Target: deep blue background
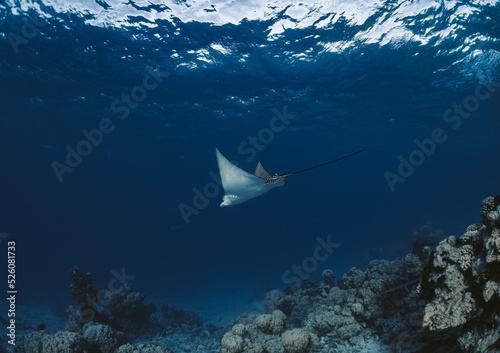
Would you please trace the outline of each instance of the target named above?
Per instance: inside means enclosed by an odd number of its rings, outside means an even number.
[[[287,30],[278,41],[266,41],[267,22],[251,21],[237,25],[214,26],[196,23],[164,23],[158,28],[105,29],[86,25],[80,15],[56,14],[16,55],[6,37],[0,39],[0,164],[0,232],[8,233],[18,243],[19,287],[25,300],[70,300],[67,273],[75,265],[95,274],[99,286],[106,286],[112,269],[126,268],[138,290],[157,295],[187,295],[206,285],[240,281],[282,287],[281,273],[313,254],[317,238],[329,235],[342,246],[312,275],[318,277],[324,268],[333,268],[337,275],[363,263],[370,252],[388,258],[409,252],[411,232],[430,221],[450,234],[460,236],[467,225],[479,220],[478,211],[482,198],[500,193],[499,136],[500,87],[455,131],[442,118],[444,112],[473,93],[479,83],[499,81],[498,43],[500,7],[486,7],[476,18],[468,19],[458,37],[435,43],[362,44],[341,53],[321,52],[318,42],[351,39],[376,19],[359,26],[340,23],[326,29]],[[259,159],[270,173],[282,173],[306,168],[366,148],[366,152],[320,169],[291,177],[287,188],[279,188],[235,208],[219,208],[221,193],[186,226],[177,207],[181,202],[192,206],[193,188],[202,189],[211,179],[208,172],[217,170],[214,147],[251,173]],[[82,129],[94,129],[104,117],[112,119],[117,128],[60,184],[50,166],[53,161],[64,162],[66,145],[74,147],[82,138]],[[449,138],[392,194],[382,174],[388,170],[396,173],[399,154],[406,158],[416,147],[413,140],[428,138],[434,128],[444,128]],[[148,65],[170,73],[123,122],[111,108],[111,102],[141,83]],[[249,163],[237,150],[239,144],[269,125],[275,108],[282,112],[284,106],[297,117]],[[189,51],[204,48],[215,42],[233,48],[233,55],[213,55],[213,64],[206,65]],[[16,32],[33,13],[15,16],[2,7],[2,33]],[[475,58],[459,49],[467,37],[480,33],[491,39],[470,45],[486,54]],[[415,32],[423,31],[436,14],[431,12],[413,27]],[[315,47],[307,62],[290,56]],[[179,28],[181,35],[160,41],[153,34],[167,34]],[[441,18],[432,24],[436,30],[448,24]],[[244,53],[249,55],[245,62],[239,61]],[[305,38],[312,33],[320,38]],[[193,62],[197,67],[182,64]]]

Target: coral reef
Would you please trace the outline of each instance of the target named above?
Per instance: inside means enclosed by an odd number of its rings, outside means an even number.
[[[104,353],[112,353],[128,340],[122,332],[118,332],[114,330],[110,327],[102,324],[97,324],[90,322],[83,327],[82,333],[85,340],[93,350],[98,351]]]
[[[335,286],[335,278],[332,270],[331,269],[327,269],[322,272],[323,281],[327,286],[331,287]]]
[[[316,335],[303,329],[297,328],[284,332],[281,337],[282,344],[286,353],[301,353],[309,351],[309,349],[313,351],[316,350],[319,341]]]
[[[204,347],[203,352],[215,352],[220,349],[220,339],[223,335],[219,328],[201,322],[199,314],[176,309],[173,305],[163,305],[163,321],[151,317],[156,310],[155,304],[144,304],[145,295],[134,291],[130,286],[125,285],[113,291],[101,291],[101,298],[94,286],[94,279],[90,273],[85,274],[78,267],[70,270],[71,287],[71,293],[78,306],[71,306],[66,309],[68,320],[65,331],[60,331],[54,334],[45,330],[45,325],[40,325],[38,331],[27,333],[20,339],[20,343],[16,353],[159,353],[172,353],[170,346],[181,346],[181,351],[186,351],[197,341],[197,348]],[[149,340],[145,342],[143,334],[149,335]],[[141,341],[133,342],[140,337]]]
[[[258,316],[241,316],[234,327],[223,336],[221,343],[223,353],[276,352],[330,352],[337,350],[356,352],[372,349],[405,352],[451,351],[474,352],[496,352],[500,344],[500,202],[500,197],[485,199],[481,208],[482,222],[468,227],[464,235],[460,239],[450,236],[446,238],[443,231],[435,229],[428,225],[421,227],[412,237],[413,253],[393,260],[371,260],[365,269],[351,268],[336,284],[331,270],[323,270],[323,283],[304,280],[301,287],[286,288],[284,292],[273,290],[266,294],[264,301],[265,314]]]
[[[94,284],[95,278],[89,273],[83,273],[83,271],[77,267],[75,267],[70,270],[69,275],[71,281],[70,286],[72,298],[75,300],[78,305],[82,304],[87,305],[89,301],[92,303],[97,299],[98,291],[94,288]]]
[[[492,353],[500,351],[500,196],[487,198],[482,202],[480,213],[481,221],[468,227],[460,238],[453,236],[445,237],[443,232],[426,225],[413,234],[413,253],[391,260],[371,260],[363,270],[353,267],[336,282],[332,270],[326,268],[322,273],[322,283],[304,280],[301,285],[283,290],[273,289],[264,296],[264,314],[243,314],[234,319],[234,326],[223,329],[203,323],[198,314],[178,309],[172,305],[162,305],[162,320],[152,317],[156,307],[152,304],[144,304],[145,296],[126,286],[98,297],[93,277],[76,268],[70,271],[72,297],[78,304],[67,309],[68,319],[67,330],[52,334],[45,330],[45,325],[21,338],[18,353],[172,353],[174,345],[178,351],[237,353],[320,353],[377,351],[415,353],[435,352]],[[136,340],[146,331],[149,335],[148,342]]]
[[[71,287],[71,294],[78,306],[69,306],[66,310],[68,320],[66,326],[66,331],[62,331],[52,334],[45,330],[45,326],[40,326],[38,331],[27,333],[21,339],[18,352],[23,353],[130,353],[142,352],[159,353],[172,353],[169,347],[170,343],[174,346],[180,341],[188,339],[188,346],[198,340],[200,348],[206,342],[206,346],[212,346],[218,342],[222,336],[214,335],[218,329],[202,323],[198,314],[175,309],[172,305],[163,305],[163,322],[157,322],[151,317],[157,307],[153,304],[144,304],[145,295],[134,291],[130,286],[125,285],[113,291],[101,291],[102,295],[94,288],[94,277],[90,273],[85,274],[77,267],[70,270]],[[156,334],[155,342],[140,342],[134,345],[132,341],[143,333]],[[162,333],[169,335],[175,339],[162,338]],[[214,348],[205,350],[209,352],[215,352]],[[195,341],[190,337],[196,337]]]
[[[262,332],[268,334],[274,335],[278,335],[282,333],[285,329],[285,325],[286,317],[284,313],[276,309],[272,314],[266,314],[260,315],[256,318],[255,323],[256,327]]]
[[[423,326],[428,328],[432,331],[443,331],[454,328],[460,329],[460,336],[458,340],[461,349],[466,352],[479,352],[494,351],[500,344],[500,276],[500,196],[486,198],[481,205],[480,215],[483,221],[468,227],[462,237],[458,239],[452,236],[440,242],[432,256],[421,284],[421,296],[429,301],[425,308]],[[484,332],[488,332],[487,340]]]
[[[85,343],[81,334],[63,331],[52,335],[45,331],[38,331],[27,334],[23,339],[25,353],[84,353]]]
[[[69,271],[71,294],[77,305],[76,307],[68,308],[67,312],[71,319],[68,323],[68,330],[72,331],[76,331],[82,328],[85,323],[92,321],[104,323],[109,323],[107,317],[100,312],[96,307],[96,303],[99,299],[99,294],[94,285],[95,278],[89,273],[83,273],[83,271],[76,266]]]
[[[82,315],[82,314],[78,308],[74,306],[70,306],[66,309],[66,313],[68,317],[68,321],[66,325],[66,331],[75,332],[76,332],[82,329],[83,327],[87,322],[87,321]]]
[[[135,332],[142,329],[149,329],[152,325],[151,316],[156,310],[156,306],[153,304],[143,304],[146,296],[144,293],[135,292],[131,286],[126,285],[117,291],[108,291],[103,296],[103,301],[107,310],[108,315],[111,326],[121,330]]]
[[[119,349],[115,352],[118,353],[172,353],[172,351],[164,347],[159,346],[152,344],[140,344],[136,346],[134,346],[131,344],[127,344],[119,347]]]
[[[422,225],[419,230],[413,232],[411,240],[413,254],[417,255],[422,260],[430,254],[430,249],[435,248],[440,241],[446,237],[445,233],[443,230],[435,228],[430,224]]]
[[[286,317],[284,313],[276,309],[272,314],[252,315],[248,316],[244,315],[236,319],[238,323],[222,337],[221,344],[223,353],[303,353],[310,352],[316,348],[318,342],[318,338],[314,333],[301,329],[294,329],[285,331],[286,323]]]
[[[323,270],[323,283],[304,281],[302,287],[289,292],[285,296],[281,291],[273,290],[265,296],[265,308],[278,308],[273,313],[256,316],[244,316],[239,318],[236,325],[226,333],[221,342],[224,353],[267,352],[310,352],[314,351],[329,352],[333,349],[344,349],[348,346],[355,351],[366,349],[369,345],[378,340],[376,333],[389,345],[398,333],[405,330],[415,332],[414,328],[405,323],[425,302],[419,299],[416,290],[418,277],[422,272],[423,264],[415,254],[409,254],[403,259],[397,259],[392,261],[378,260],[371,261],[366,271],[353,268],[343,276],[344,289],[332,284],[333,270]]]
[[[265,313],[271,313],[281,307],[283,303],[283,300],[284,296],[282,291],[277,289],[274,289],[265,294],[264,301],[264,307]]]
[[[233,327],[233,329],[225,334],[222,338],[221,343],[222,349],[222,353],[240,353],[244,351],[244,337],[247,331],[244,325],[238,324]]]
[[[139,330],[146,330],[152,326],[151,315],[157,310],[154,304],[144,304],[145,294],[134,291],[130,285],[125,285],[113,291],[104,291],[102,295],[95,289],[94,284],[95,278],[89,273],[85,274],[78,268],[76,267],[70,270],[70,278],[71,282],[70,286],[73,299],[77,302],[77,307],[71,307],[66,310],[70,318],[66,329],[69,331],[77,331],[82,329],[83,325],[89,322],[94,322],[108,325],[117,330],[128,332],[135,332]]]
[[[53,335],[45,331],[38,331],[27,334],[23,338],[22,352],[29,353],[171,353],[173,352],[165,347],[152,344],[139,344],[135,346],[129,343],[124,343],[127,339],[123,333],[115,331],[111,327],[104,325],[92,323],[87,323],[81,333],[61,331]]]

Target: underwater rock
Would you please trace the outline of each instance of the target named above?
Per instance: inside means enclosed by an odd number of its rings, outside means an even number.
[[[338,305],[333,306],[323,305],[316,309],[313,313],[311,313],[307,322],[306,323],[306,327],[310,327],[312,331],[316,331],[320,336],[330,335],[341,341],[348,341],[353,337],[357,336],[363,331],[363,327],[356,320],[353,316],[350,310],[346,308],[343,309]],[[361,306],[358,302],[360,309],[361,311]]]
[[[463,332],[457,341],[465,352],[480,352],[493,351],[500,341],[499,323],[500,311],[500,204],[500,197],[486,197],[481,206],[480,215],[483,219],[480,223],[469,226],[463,236],[457,240],[453,235],[440,242],[432,257],[421,284],[421,296],[430,301],[425,307],[423,326],[433,331],[443,331],[453,328],[458,328]],[[485,342],[484,335],[485,329],[490,333]],[[483,324],[484,328],[480,329]]]
[[[134,346],[131,344],[125,344],[127,345],[123,345],[118,348],[115,353],[172,353],[172,351],[164,347],[159,346],[152,344],[140,344],[136,346]]]
[[[281,305],[283,304],[284,296],[283,292],[281,290],[275,289],[270,291],[265,295],[264,300],[264,309],[266,314],[269,314],[276,310],[280,309]]]
[[[244,337],[247,332],[247,331],[244,325],[242,324],[238,324],[234,325],[231,331],[236,335],[242,337]]]
[[[409,278],[410,279],[418,277],[422,274],[424,266],[422,262],[420,260],[417,255],[413,254],[408,254],[404,257],[403,261],[404,269],[407,274],[408,274]]]
[[[323,281],[326,286],[331,287],[335,286],[335,277],[333,271],[330,269],[325,269],[322,273]]]
[[[243,352],[244,348],[244,344],[243,335],[238,333],[244,333],[239,330],[234,330],[234,326],[233,329],[225,334],[222,338],[221,343],[222,349],[222,353],[239,353]]]
[[[385,293],[397,287],[402,286],[410,282],[421,274],[423,266],[416,256],[411,255],[401,259],[396,259],[392,261],[382,260],[372,260],[365,271],[353,268],[344,275],[344,283],[351,288],[346,299],[348,306],[355,309],[354,314],[358,320],[368,322],[380,318],[389,316],[399,308],[389,301],[384,300]]]
[[[423,333],[415,328],[421,327],[422,311],[426,302],[418,297],[417,285],[424,267],[417,255],[409,254],[402,259],[398,258],[392,261],[382,260],[372,260],[366,270],[353,268],[343,276],[344,287],[330,286],[331,283],[323,283],[304,281],[303,285],[279,299],[281,309],[287,302],[286,323],[288,329],[301,329],[316,337],[321,337],[318,344],[321,352],[331,352],[331,347],[337,347],[341,350],[348,347],[354,352],[369,349],[368,345],[379,341],[378,334],[387,345],[399,340],[399,336],[406,335],[413,340],[416,347],[423,347],[418,340]],[[238,321],[246,327],[245,335],[241,335],[242,340],[233,337],[235,332],[228,333],[225,344],[232,342],[243,352],[252,352],[267,334],[268,343],[275,345],[277,341],[268,337],[276,337],[270,331],[259,330],[260,320],[269,322],[270,320],[269,316],[245,316]],[[286,348],[281,341],[282,349]]]
[[[41,330],[29,333],[23,338],[24,349],[25,353],[82,353],[86,352],[107,353],[114,353],[118,347],[127,341],[124,334],[120,332],[116,332],[108,326],[94,323],[88,323],[83,328],[82,333],[74,332],[61,331],[53,335],[44,330]]]
[[[500,298],[500,283],[492,280],[491,280],[485,283],[482,295],[485,302],[489,302],[494,298]]]
[[[77,331],[86,323],[92,321],[100,322],[106,324],[108,323],[108,319],[97,309],[96,304],[99,299],[99,294],[94,285],[95,278],[89,273],[83,273],[83,271],[76,266],[69,271],[71,295],[77,304],[76,310],[70,308],[71,312],[67,312],[71,318],[68,329],[71,331]]]
[[[73,306],[69,306],[66,310],[66,314],[68,315],[68,321],[65,327],[66,331],[72,332],[76,332],[82,329],[83,327],[87,322],[82,316],[81,312],[79,311],[77,307]]]
[[[282,343],[286,353],[305,353],[312,350],[313,351],[317,348],[319,341],[317,336],[301,328],[297,328],[284,332],[281,337]]]
[[[152,304],[145,305],[144,302],[146,295],[142,293],[135,292],[131,286],[127,285],[122,287],[117,291],[107,291],[103,297],[103,300],[109,313],[110,324],[112,327],[125,332],[141,330],[149,328],[152,326],[151,316],[156,310],[156,306]]]
[[[496,202],[494,197],[488,197],[483,200],[483,201],[480,208],[480,217],[484,220],[485,220],[490,212],[495,211],[496,207],[496,204],[498,204],[498,201]]]
[[[463,352],[480,353],[496,353],[500,352],[500,315],[494,315],[485,319],[473,323],[474,328],[462,334],[457,340],[459,345]]]
[[[62,331],[52,335],[45,331],[36,331],[28,334],[23,339],[25,353],[84,353],[85,344],[83,337],[78,333]]]
[[[75,267],[70,270],[69,275],[71,283],[70,286],[72,298],[75,300],[78,305],[87,305],[96,301],[98,293],[94,286],[95,278],[89,273],[84,274],[82,270],[77,267]]]
[[[44,337],[47,337],[51,335],[48,332],[44,331],[36,331],[27,334],[22,338],[24,349],[27,353],[37,353],[41,352],[42,346],[42,341]]]
[[[105,293],[100,302],[102,309],[91,322],[85,322],[80,304],[86,304],[85,310],[95,309],[93,279],[91,275],[72,268],[72,295],[79,305],[68,308],[69,319],[67,329],[75,332],[58,332],[54,336],[44,329],[26,334],[21,340],[19,353],[144,353],[172,353],[165,346],[196,352],[215,351],[220,348],[223,353],[303,353],[360,352],[364,351],[433,352],[492,353],[500,351],[500,197],[486,199],[481,208],[482,222],[468,226],[462,237],[444,236],[432,252],[431,242],[426,242],[420,254],[414,253],[392,260],[372,260],[365,269],[351,268],[336,287],[332,271],[324,270],[322,282],[304,281],[301,286],[284,291],[272,290],[264,296],[264,314],[244,314],[235,319],[234,325],[228,332],[202,324],[198,314],[179,310],[172,306],[162,306],[163,319],[161,326],[154,325],[151,316],[157,307],[144,304],[145,295],[134,291],[131,287],[124,287],[117,291]],[[126,343],[129,339],[126,334],[152,333],[159,326],[162,346],[156,345],[156,339],[149,344]],[[425,228],[423,234],[442,234]]]
[[[77,307],[69,307],[66,311],[70,318],[66,328],[69,331],[75,332],[79,330],[87,323],[93,321],[105,324],[109,324],[109,318],[99,310],[96,305],[100,298],[97,289],[95,289],[94,284],[95,278],[89,273],[83,273],[83,271],[76,266],[69,271],[71,295],[77,304]]]
[[[441,330],[452,327],[456,327],[465,323],[478,314],[478,310],[476,301],[469,290],[464,277],[458,265],[447,266],[441,275],[439,281],[442,282],[442,286],[436,287],[434,292],[438,300],[434,300],[425,306],[425,313],[423,323],[424,327],[428,327],[432,330]]]
[[[276,309],[272,314],[252,315],[243,315],[236,319],[238,323],[234,325],[232,329],[224,334],[221,340],[222,353],[264,353],[309,352],[309,348],[313,347],[313,343],[317,342],[317,337],[311,332],[302,330],[298,333],[294,332],[285,334],[286,322],[286,317],[284,313]],[[302,347],[302,350],[293,350]],[[302,336],[302,331],[307,332]],[[282,334],[285,335],[284,342]]]
[[[113,353],[116,349],[127,341],[125,335],[121,332],[114,331],[111,327],[104,325],[91,322],[83,326],[83,335],[84,339],[88,342],[90,346],[102,353]]]
[[[311,296],[315,296],[319,295],[323,292],[326,293],[326,288],[322,284],[305,279],[302,283],[301,288],[302,291],[307,295]]]
[[[276,309],[272,314],[265,314],[257,316],[255,323],[256,327],[261,331],[268,334],[275,335],[281,334],[285,329],[286,317],[284,313]]]
[[[79,268],[75,267],[70,270],[71,288],[72,297],[78,304],[77,308],[73,307],[68,308],[67,312],[70,318],[66,329],[70,331],[79,331],[87,322],[95,322],[110,326],[120,331],[131,331],[135,332],[152,327],[151,315],[157,310],[154,304],[144,304],[145,294],[134,291],[130,285],[125,285],[116,290],[110,291],[105,291],[101,298],[94,286],[94,278],[90,273],[84,274]],[[104,307],[105,310],[98,310],[96,303]]]
[[[429,224],[427,224],[420,227],[417,231],[413,232],[411,240],[413,254],[417,255],[421,261],[425,261],[429,254],[426,248],[435,248],[440,241],[446,237],[445,233],[443,230],[435,228]]]
[[[500,224],[496,211],[500,216],[500,198],[489,198],[483,206],[483,222],[468,226],[462,238],[444,237],[443,231],[436,231],[426,226],[421,232],[427,237],[442,239],[432,252],[433,242],[426,241],[420,256],[415,252],[393,260],[371,260],[366,269],[352,268],[342,277],[342,286],[332,286],[325,278],[330,278],[330,271],[325,272],[323,282],[304,281],[301,286],[285,291],[285,296],[279,289],[266,294],[267,310],[277,307],[287,316],[280,341],[278,331],[269,328],[273,320],[269,312],[263,315],[242,315],[233,329],[225,335],[222,341],[223,352],[251,353],[258,352],[277,352],[284,353],[302,350],[301,344],[288,344],[289,332],[296,329],[319,338],[317,348],[320,353],[342,350],[357,352],[377,348],[405,352],[496,352],[500,343],[500,268],[499,234]]]

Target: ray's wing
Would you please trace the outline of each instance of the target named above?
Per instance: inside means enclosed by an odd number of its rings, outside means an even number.
[[[239,168],[235,165],[230,162],[227,158],[222,155],[220,151],[216,147],[216,156],[222,182],[226,194],[239,194],[247,190],[255,187],[264,184],[262,179],[243,170]]]

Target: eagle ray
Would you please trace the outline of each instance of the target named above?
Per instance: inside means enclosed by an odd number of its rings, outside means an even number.
[[[365,151],[364,149],[343,157],[312,167],[290,173],[280,174],[275,174],[272,176],[265,170],[259,161],[253,175],[243,170],[232,163],[216,148],[216,156],[222,182],[225,193],[220,207],[228,207],[237,205],[259,196],[276,187],[287,185],[287,177],[333,163]]]

